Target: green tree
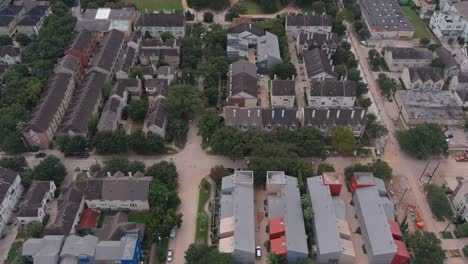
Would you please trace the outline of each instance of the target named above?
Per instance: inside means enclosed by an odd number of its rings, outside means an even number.
[[[410,234],[407,240],[408,244],[413,250],[415,259],[412,261],[416,264],[424,264],[428,263],[435,264],[440,264],[444,263],[446,259],[445,252],[441,246],[441,242],[434,233],[423,231],[424,232],[418,231],[417,232]]]
[[[144,173],[145,171],[145,164],[143,162],[139,161],[129,161],[127,169],[128,173],[130,173],[134,174],[138,172]]]
[[[123,129],[118,129],[113,131],[107,131],[97,132],[94,139],[94,145],[98,154],[122,154],[127,152],[127,143],[128,137]]]
[[[176,167],[173,163],[165,161],[161,161],[161,162],[154,164],[147,168],[146,173],[147,176],[151,176],[167,186],[172,189],[176,189],[177,187],[177,183],[178,173],[176,169]]]
[[[164,42],[170,39],[173,39],[174,37],[171,32],[162,32],[160,35],[160,37],[162,40]]]
[[[60,186],[62,182],[65,178],[67,174],[67,171],[65,167],[58,158],[52,155],[49,155],[44,159],[35,167],[33,171],[34,179],[40,181],[54,181],[56,186]]]
[[[348,79],[353,81],[358,82],[362,79],[361,76],[361,75],[360,71],[356,68],[352,68],[348,70]]]
[[[392,169],[387,162],[384,161],[380,159],[375,160],[377,161],[372,162],[372,164],[370,164],[370,168],[373,173],[375,177],[382,179],[386,181],[390,180],[392,176]]]
[[[189,6],[195,9],[195,10],[199,10],[207,8],[212,9],[217,11],[221,10],[229,5],[229,0],[221,0],[217,1],[207,0],[188,0],[187,2]]]
[[[26,170],[20,174],[21,180],[22,185],[23,185],[26,190],[31,186],[32,182],[34,179],[34,174],[32,169],[27,169],[29,170]]]
[[[405,151],[411,155],[416,157],[425,159],[433,155],[438,155],[446,153],[448,149],[448,145],[444,134],[441,128],[438,124],[432,123],[427,123],[423,124],[420,124],[408,129],[404,129],[396,131],[396,136],[401,148]]]
[[[392,82],[390,78],[385,74],[384,73],[380,73],[378,77],[377,81],[380,87],[384,94],[389,95],[396,91],[395,85]]]
[[[307,207],[303,209],[303,211],[304,219],[309,222],[312,221],[314,214],[313,209],[311,207]]]
[[[267,259],[267,263],[270,264],[283,264],[287,261],[280,256],[274,253],[268,253]]]
[[[76,135],[72,136],[68,135],[59,135],[56,139],[55,143],[59,146],[58,147],[65,155],[74,153],[78,153],[86,151],[87,147],[87,141],[85,137],[81,135]]]
[[[273,66],[270,72],[270,78],[273,79],[274,79],[275,75],[280,79],[284,79],[282,80],[288,79],[292,79],[293,76],[297,76],[297,72],[295,66],[291,63],[281,63]]]
[[[147,132],[146,137],[147,151],[152,154],[161,154],[165,153],[166,149],[165,148],[165,144],[164,137],[163,139],[160,135],[150,132],[151,131]]]
[[[333,164],[325,163],[320,163],[318,167],[317,175],[322,175],[324,171],[325,172],[335,172],[335,168],[334,168]]]
[[[445,217],[445,219],[450,220],[453,214],[452,208],[443,188],[436,185],[430,184],[426,186],[427,196],[428,201],[431,209],[435,217],[439,221],[443,221]]]
[[[176,189],[162,182],[159,178],[156,177],[151,180],[150,184],[149,195],[149,201],[150,207],[161,207],[165,209],[172,209],[176,210],[181,202],[178,196]]]
[[[351,155],[354,150],[356,149],[357,145],[356,140],[352,132],[349,128],[341,127],[336,127],[338,128],[334,128],[331,132],[331,146],[339,152],[345,155]]]
[[[374,139],[382,137],[387,135],[388,134],[388,130],[381,122],[377,121],[377,116],[372,113],[368,113],[367,116],[368,122],[366,128],[366,132],[370,139]]]
[[[239,17],[240,14],[245,14],[247,11],[247,9],[245,5],[240,4],[236,4],[232,6],[231,6],[227,13],[225,18],[227,22],[228,21],[232,21],[235,18]]]
[[[149,153],[149,149],[147,145],[147,143],[146,136],[142,130],[138,130],[133,132],[132,133],[128,138],[128,143],[129,149],[133,151],[138,154],[147,154]]]
[[[7,35],[0,35],[0,46],[11,45],[13,44],[13,42],[11,38]]]
[[[433,59],[431,63],[431,67],[433,67],[443,69],[447,66],[445,64],[440,58],[436,58],[434,59]]]
[[[357,82],[356,87],[356,96],[360,96],[368,93],[368,85],[366,83],[362,82]]]
[[[346,70],[344,65],[340,64],[335,66],[335,71],[338,75],[340,78],[346,76]]]
[[[0,167],[7,168],[13,170],[17,172],[22,172],[24,168],[28,166],[26,159],[25,160],[24,156],[15,156],[13,157],[2,157],[0,160]]]
[[[148,237],[151,241],[155,242],[159,240],[159,238],[163,238],[168,237],[171,231],[174,226],[180,227],[182,223],[182,214],[176,213],[174,209],[170,209],[166,210],[161,207],[153,207],[150,213],[149,222],[147,223],[147,227]]]
[[[39,238],[42,236],[43,228],[43,224],[39,222],[35,221],[33,221],[29,223],[22,226],[21,227],[21,233],[23,233],[26,238]]]
[[[134,121],[143,121],[145,118],[148,108],[148,104],[146,100],[131,100],[128,106],[128,114],[130,118]]]
[[[107,99],[109,96],[111,92],[112,88],[112,86],[110,82],[109,81],[105,81],[102,89],[102,93],[103,99],[104,97],[107,101]]]
[[[349,166],[345,168],[344,175],[345,173],[345,179],[348,184],[349,184],[351,180],[354,173],[355,172],[371,172],[371,170],[369,166],[358,163],[353,166]]]
[[[197,216],[197,224],[200,228],[200,231],[204,231],[206,228],[208,224],[208,219],[205,213],[203,212],[199,212]]]
[[[186,120],[192,119],[195,114],[202,108],[202,101],[199,94],[197,89],[191,86],[187,85],[176,85],[171,87],[171,92],[165,102],[165,107],[167,112],[169,116],[177,119]]]
[[[301,197],[301,202],[302,208],[310,207],[311,206],[311,202],[310,197],[308,194],[302,194]]]
[[[464,224],[460,224],[457,229],[457,233],[462,237],[468,237],[468,223],[462,223]]]
[[[200,120],[197,125],[199,130],[198,133],[202,138],[205,144],[206,143],[207,143],[215,131],[223,126],[223,124],[221,118],[219,114],[215,109],[211,108],[205,110]]]
[[[127,159],[123,157],[115,157],[105,161],[104,160],[104,164],[103,171],[107,173],[108,172],[112,174],[114,174],[119,171],[125,174],[128,173],[128,166],[129,162],[128,159]]]
[[[130,69],[129,73],[129,77],[132,78],[141,78],[143,76],[143,72],[140,68],[136,67],[134,67]]]
[[[208,263],[213,264],[234,264],[234,258],[232,254],[225,253],[221,253],[215,248],[211,248],[207,245],[194,243],[195,244],[191,244],[185,253],[185,264],[206,264]]]
[[[89,119],[88,122],[88,136],[91,140],[93,138],[97,131],[98,122],[98,118],[97,116],[93,114]]]
[[[213,13],[209,12],[205,12],[203,15],[203,22],[208,23],[212,23],[214,18],[214,17]]]
[[[366,109],[368,109],[372,104],[372,102],[370,98],[368,97],[364,98],[360,98],[359,103],[360,106]]]
[[[18,33],[15,38],[17,42],[22,46],[20,47],[24,47],[28,45],[32,42],[32,39],[27,35],[22,33]]]
[[[430,44],[430,39],[426,37],[424,37],[420,39],[420,44],[426,46],[429,44]]]

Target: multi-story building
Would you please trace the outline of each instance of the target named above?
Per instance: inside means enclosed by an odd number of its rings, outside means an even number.
[[[225,125],[231,127],[244,131],[251,130],[257,130],[272,131],[282,129],[296,130],[300,124],[299,117],[299,113],[297,109],[280,107],[270,109],[268,108],[263,109],[258,107],[248,108],[242,108],[235,106],[229,106],[224,108]]]
[[[302,259],[307,258],[308,254],[307,242],[307,238],[304,225],[304,218],[302,212],[300,192],[299,193],[297,178],[291,176],[285,175],[284,171],[267,171],[266,187],[268,212],[270,247],[272,252],[292,262]]]
[[[31,222],[37,222],[42,223],[47,211],[49,201],[53,200],[56,187],[53,181],[33,181],[25,197],[23,202],[19,213],[17,217],[21,224],[27,224]]]
[[[20,5],[11,5],[3,9],[0,9],[0,35],[7,35],[11,37],[12,36],[16,33],[16,26],[19,21],[24,17],[26,11],[24,7]]]
[[[437,5],[437,1],[435,0],[413,0],[414,3],[419,10],[421,20],[422,19],[426,19],[430,18],[433,14]]]
[[[296,49],[299,54],[303,54],[304,51],[319,48],[324,50],[328,53],[334,53],[338,47],[338,35],[335,33],[299,33],[297,36],[296,45]]]
[[[465,26],[465,20],[460,14],[456,13],[440,12],[442,11],[435,11],[430,20],[430,24],[429,25],[432,30],[439,40],[443,41],[447,41],[450,39],[455,40],[459,38],[462,34]]]
[[[0,0],[0,10],[1,10],[5,8],[9,5],[11,4],[12,0]]]
[[[290,108],[294,107],[295,101],[295,79],[289,80],[284,80],[277,79],[273,80],[272,79],[270,95],[271,99],[271,107],[285,107]]]
[[[443,77],[443,73],[440,68],[430,67],[409,67],[404,69],[402,74],[401,79],[406,89],[415,90],[441,90],[445,83]]]
[[[327,52],[318,48],[316,48],[308,51],[304,51],[303,56],[304,65],[308,80],[310,82],[314,80],[321,81],[329,79],[335,79],[339,76],[334,72],[334,67],[331,58],[331,54],[327,54]]]
[[[459,106],[466,107],[468,107],[468,90],[455,90],[453,93],[453,95]]]
[[[409,20],[402,10],[397,0],[361,0],[359,4],[361,9],[362,17],[370,33],[372,39],[411,39],[413,36],[415,31]]]
[[[107,131],[105,130],[111,131],[117,129],[120,125],[119,121],[121,120],[121,114],[123,109],[127,104],[128,98],[128,94],[127,87],[123,85],[119,85],[118,82],[111,91],[109,98],[106,103],[104,107],[97,127],[98,131]]]
[[[109,80],[113,79],[117,70],[118,62],[124,49],[124,34],[121,32],[116,30],[112,30],[105,34],[98,48],[96,54],[92,58],[88,66],[88,71],[93,72],[91,71],[102,73],[107,75]]]
[[[347,80],[341,81],[330,79],[331,80],[319,81],[310,81],[310,89],[307,89],[306,91],[308,106],[315,107],[353,107],[355,102],[356,96],[356,83],[352,81]]]
[[[286,32],[288,35],[296,37],[300,32],[305,33],[331,33],[333,24],[333,16],[324,14],[323,15],[307,14],[301,15],[303,14],[295,14],[291,13],[286,16],[285,28],[286,26]]]
[[[176,76],[176,71],[174,67],[170,66],[159,66],[156,71],[157,79],[157,80],[164,81],[161,83],[166,83],[169,85],[175,80]]]
[[[87,235],[82,237],[75,235],[71,235],[66,237],[62,248],[60,253],[60,257],[61,263],[79,263],[85,262],[85,263],[94,261],[95,250],[98,243],[98,238],[92,235]]]
[[[0,234],[2,234],[6,226],[10,219],[12,212],[16,205],[23,191],[23,188],[21,184],[21,179],[19,174],[9,169],[0,168],[0,228]]]
[[[18,33],[22,33],[28,35],[39,35],[39,31],[44,23],[45,19],[51,12],[49,5],[36,5],[29,10],[25,15],[25,17],[16,24],[16,29]]]
[[[221,187],[220,209],[219,216],[220,220],[219,229],[219,242],[218,247],[220,252],[233,254],[235,263],[251,264],[255,263],[255,225],[253,171],[235,171],[232,175],[223,177]]]
[[[349,107],[345,108],[329,107],[305,107],[301,109],[301,121],[303,127],[319,129],[324,137],[329,137],[334,127],[342,127],[349,128],[353,133],[355,137],[359,137],[363,135],[367,122],[366,109],[359,107]]]
[[[4,46],[0,46],[0,64],[12,65],[21,63],[21,51],[19,47],[16,47],[12,45],[6,45]]]
[[[451,197],[452,198],[452,202],[455,208],[456,214],[462,218],[466,222],[468,222],[468,179],[461,178],[463,179],[457,179],[458,183]]]
[[[351,232],[347,220],[344,200],[340,196],[341,187],[342,185],[337,173],[325,173],[321,176],[311,177],[307,179],[308,192],[314,213],[313,221],[314,233],[314,238],[316,243],[315,250],[317,257],[317,263],[321,264],[334,263],[355,263],[355,253],[351,237]]]
[[[267,31],[266,31],[264,36],[262,36],[257,44],[256,63],[258,67],[260,72],[266,73],[268,70],[272,69],[274,65],[282,63],[282,60],[280,52],[279,43],[277,36]]]
[[[62,247],[65,237],[64,235],[47,235],[42,238],[31,238],[24,242],[22,249],[22,255],[25,260],[29,263],[42,264],[54,264],[59,263],[60,257],[60,251]]]
[[[23,135],[27,143],[31,146],[37,146],[43,148],[47,148],[51,146],[56,132],[69,105],[73,93],[75,89],[75,82],[72,74],[66,73],[55,73],[50,77],[45,86],[41,98],[38,103],[31,116],[30,120],[26,125],[23,131]]]
[[[167,114],[164,108],[164,104],[165,98],[159,98],[152,101],[149,108],[145,121],[145,125],[147,130],[164,138],[166,133],[167,121]]]
[[[129,75],[130,69],[134,67],[137,61],[138,55],[137,57],[138,51],[138,49],[135,49],[132,44],[132,46],[127,45],[124,52],[122,52],[121,57],[120,59],[119,57],[119,64],[117,67],[116,75],[116,79],[122,79],[129,78]]]
[[[459,74],[460,72],[460,67],[452,54],[444,47],[440,47],[436,49],[434,53],[434,57],[440,59],[444,64],[443,73],[443,77],[445,81],[447,81],[454,76]]]
[[[185,17],[182,13],[142,13],[138,18],[135,25],[135,29],[141,30],[142,34],[148,34],[154,37],[159,37],[161,33],[165,32],[169,32],[176,38],[181,38],[185,37],[185,26],[186,22]]]
[[[82,31],[78,32],[72,41],[71,44],[65,52],[65,54],[73,56],[77,58],[81,61],[81,66],[86,67],[91,57],[95,50],[97,43],[96,38],[96,34],[92,32],[88,31]]]
[[[253,64],[244,59],[242,59],[233,63],[229,66],[228,79],[228,105],[235,105],[243,107],[253,107],[257,106],[258,101],[257,78],[257,67]]]
[[[403,71],[404,68],[411,67],[427,67],[431,65],[433,57],[433,53],[429,50],[424,48],[420,49],[412,48],[400,48],[392,47],[385,50],[384,58],[391,72],[392,71]]]
[[[463,90],[468,89],[468,74],[460,74],[452,77],[449,87],[450,90],[457,90],[461,89]]]
[[[125,7],[120,9],[102,8],[94,9],[90,8],[80,12],[82,10],[76,7],[75,17],[76,15],[77,19],[74,30],[78,32],[84,31],[95,32],[108,32],[113,30],[117,30],[123,33],[125,37],[125,39],[129,39],[132,33],[132,28],[137,16],[137,13],[134,7]]]
[[[142,40],[140,44],[139,61],[141,65],[151,65],[157,66],[161,63],[158,62],[163,62],[166,64],[175,68],[178,68],[180,63],[180,40],[176,39],[170,39],[163,42],[159,37],[154,39],[148,39]]]
[[[461,71],[463,73],[468,73],[468,47],[465,43],[462,49],[462,54],[463,56],[462,61],[460,65]]]
[[[55,66],[54,71],[56,73],[61,73],[72,74],[74,79],[75,83],[79,83],[85,71],[85,69],[78,58],[71,55],[65,55],[64,57],[60,58],[58,62]]]

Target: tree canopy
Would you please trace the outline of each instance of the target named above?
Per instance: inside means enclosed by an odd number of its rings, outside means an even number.
[[[223,126],[222,120],[219,114],[216,110],[217,109],[210,108],[205,110],[202,116],[197,125],[198,126],[199,134],[202,138],[204,143],[208,142],[215,131]]]
[[[11,45],[13,44],[13,42],[11,38],[7,35],[0,35],[0,46]]]
[[[140,99],[141,100],[135,99],[137,100],[131,100],[128,106],[128,116],[134,121],[143,121],[145,118],[148,108],[148,103],[146,100]]]
[[[295,76],[297,77],[297,72],[295,66],[291,63],[287,62],[289,63],[280,63],[273,66],[270,72],[270,77],[272,80],[276,76],[277,78],[285,80],[286,79],[292,79],[294,75]]]
[[[331,143],[332,147],[338,151],[340,153],[346,155],[351,155],[354,150],[356,149],[357,145],[356,139],[354,137],[353,133],[349,128],[341,127],[337,127],[332,130],[331,135]]]
[[[119,171],[125,174],[140,172],[144,173],[145,171],[145,164],[140,161],[130,161],[127,159],[123,157],[115,157],[105,161],[104,164],[103,171],[107,173],[108,171],[112,174],[117,173],[115,172]]]
[[[218,11],[223,9],[229,5],[229,0],[219,0],[215,1],[211,0],[187,0],[188,5],[193,8],[197,10],[205,9],[212,9]]]
[[[191,244],[185,253],[185,264],[205,264],[209,263],[212,264],[234,264],[234,258],[232,254],[224,253],[220,253],[217,249],[209,247],[208,245],[200,244]]]
[[[401,148],[405,151],[411,155],[416,157],[425,159],[433,155],[438,155],[446,153],[448,149],[448,145],[444,134],[441,128],[438,124],[432,123],[427,123],[423,124],[420,124],[408,129],[404,129],[396,131],[396,136]]]
[[[56,139],[55,143],[57,144],[59,149],[65,154],[77,153],[86,151],[87,147],[87,141],[85,137],[81,135],[77,135],[71,136],[67,134],[68,135],[59,135]]]
[[[43,181],[54,181],[56,186],[60,186],[62,182],[65,178],[67,174],[67,171],[65,167],[57,157],[51,155],[42,160],[33,170],[34,180]]]
[[[423,231],[417,231],[417,232],[410,234],[407,240],[410,248],[412,248],[414,253],[415,259],[412,261],[416,264],[424,264],[428,263],[435,264],[440,264],[444,263],[446,259],[445,252],[441,246],[441,242],[434,233]]]

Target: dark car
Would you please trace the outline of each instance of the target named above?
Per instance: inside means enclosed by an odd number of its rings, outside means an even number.
[[[46,153],[40,152],[35,154],[35,158],[43,158],[47,156]]]

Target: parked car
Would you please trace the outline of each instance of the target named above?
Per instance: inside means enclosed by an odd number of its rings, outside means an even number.
[[[84,168],[83,167],[82,172],[90,172],[90,169],[88,168]]]
[[[47,156],[46,153],[42,152],[37,153],[35,154],[35,158],[43,158]]]
[[[174,226],[170,233],[170,237],[173,238],[176,236],[176,231],[177,227],[175,226]]]
[[[173,258],[173,250],[168,250],[167,257],[167,262],[172,262]]]
[[[19,211],[19,207],[15,207],[12,211],[13,213],[17,213]]]
[[[258,258],[259,260],[262,256],[261,248],[260,246],[256,246],[255,252],[257,260]]]

